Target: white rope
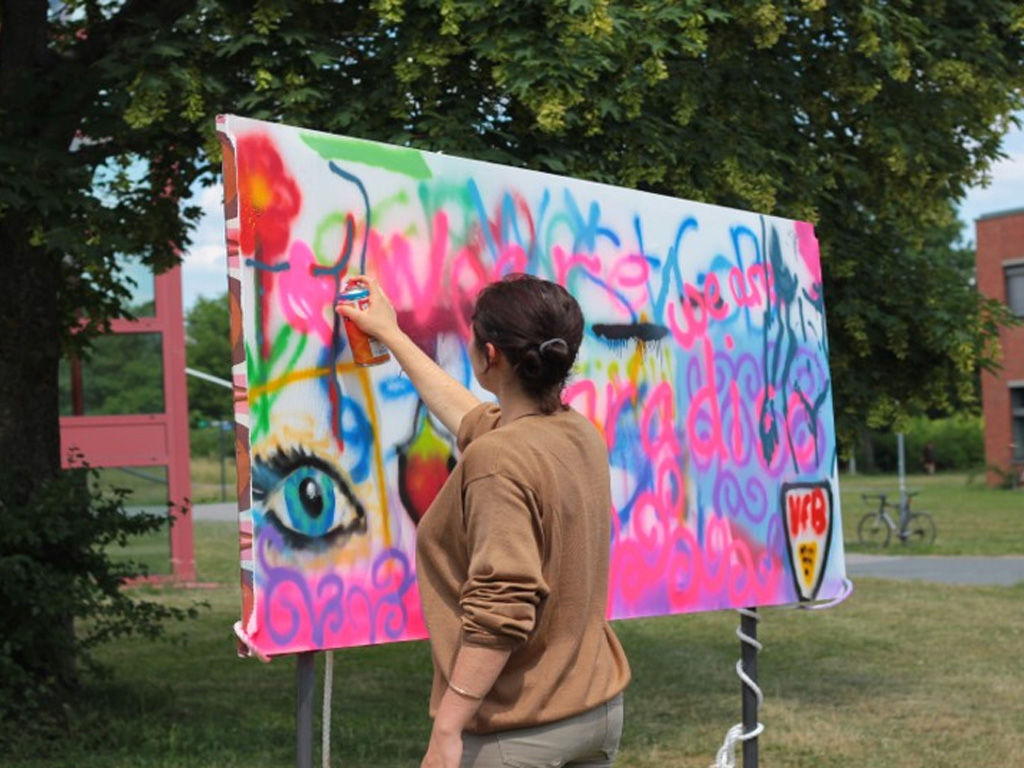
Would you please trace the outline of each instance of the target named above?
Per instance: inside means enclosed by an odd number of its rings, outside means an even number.
[[[735,747],[737,743],[756,737],[764,730],[764,724],[758,723],[757,727],[751,732],[744,734],[742,724],[735,724],[727,733],[724,742],[717,754],[713,768],[736,768]]]
[[[333,673],[333,651],[328,650],[325,655],[324,686],[324,692],[322,716],[322,768],[330,768],[330,741],[331,719],[331,708]]]
[[[801,603],[796,607],[803,610],[823,610],[834,607],[845,601],[853,592],[853,582],[848,578],[843,578],[841,593],[831,600],[826,602],[813,604]]]
[[[711,768],[736,768],[735,748],[737,743],[746,741],[757,737],[765,730],[764,725],[758,721],[756,727],[748,732],[744,732],[742,723],[738,723],[730,728],[726,735],[722,745],[717,752],[716,760]],[[763,702],[763,693],[758,685],[744,670],[742,660],[736,663],[736,673],[747,688],[753,691],[756,697],[758,710]],[[742,625],[735,631],[742,643],[754,648],[756,652],[760,652],[763,646],[757,639],[746,634],[743,630]],[[754,619],[756,623],[761,620],[759,613],[750,609],[742,608],[737,611],[743,616]]]
[[[742,625],[736,629],[736,636],[744,643],[753,647],[759,652],[763,649],[763,645],[755,638],[743,633]],[[754,619],[755,623],[760,622],[761,618],[759,613],[755,610],[744,608],[739,608],[738,613],[745,617]],[[758,697],[759,706],[763,699],[760,689],[751,681],[748,685],[755,690]],[[741,673],[741,677],[745,677],[745,683],[750,678],[746,678],[745,673]]]

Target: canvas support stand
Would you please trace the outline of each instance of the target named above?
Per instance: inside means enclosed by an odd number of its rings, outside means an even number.
[[[296,669],[297,702],[296,719],[296,768],[313,768],[313,703],[315,688],[315,652],[309,651],[297,654]]]
[[[738,741],[743,743],[743,768],[758,768],[758,737],[765,727],[758,720],[759,709],[763,699],[763,694],[757,683],[757,654],[763,646],[757,639],[757,623],[761,619],[755,608],[745,608],[739,610],[741,621],[736,633],[741,641],[741,658],[736,665],[736,672],[742,683],[742,722],[730,728],[717,754],[713,768],[736,768],[735,748]]]
[[[741,662],[744,675],[742,689],[742,720],[744,736],[752,734],[743,741],[743,768],[757,768],[759,756],[758,733],[758,718],[761,693],[757,685],[757,655],[760,647],[757,643],[757,625],[758,617],[754,609],[741,612],[741,625],[739,634],[741,641]],[[746,638],[752,639],[754,643],[748,642]]]

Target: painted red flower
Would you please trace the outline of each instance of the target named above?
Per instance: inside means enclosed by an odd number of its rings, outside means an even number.
[[[287,170],[272,138],[264,134],[255,133],[240,137],[237,142],[236,155],[238,162],[237,186],[240,208],[240,242],[242,254],[266,264],[272,264],[286,249],[290,239],[290,227],[301,206],[301,191]]]

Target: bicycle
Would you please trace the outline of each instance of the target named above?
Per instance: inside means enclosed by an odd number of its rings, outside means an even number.
[[[904,503],[893,503],[887,500],[887,494],[862,494],[862,499],[867,503],[878,500],[878,509],[865,514],[860,521],[857,529],[859,542],[863,545],[880,548],[887,546],[894,532],[903,544],[909,546],[928,546],[934,542],[936,535],[936,526],[933,519],[927,512],[911,512],[911,499],[919,493],[915,491],[906,493]],[[889,508],[897,511],[898,524],[888,512]]]

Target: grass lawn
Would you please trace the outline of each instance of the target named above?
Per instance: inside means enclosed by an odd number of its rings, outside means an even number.
[[[985,487],[983,475],[943,474],[931,475],[911,475],[906,478],[907,490],[919,492],[912,500],[912,509],[927,512],[934,518],[938,532],[933,547],[916,550],[922,554],[951,555],[991,555],[1024,554],[1024,490],[1010,491]],[[898,479],[894,476],[843,475],[840,479],[840,493],[845,545],[849,551],[870,551],[857,544],[857,524],[864,514],[878,505],[872,501],[873,507],[863,500],[861,494],[886,493],[891,501],[899,501]],[[894,537],[887,550],[891,554],[908,554]]]
[[[234,501],[236,497],[236,477],[235,458],[232,444],[230,453],[221,460],[217,457],[203,456],[193,456],[191,463],[192,497],[193,503],[213,503],[225,501]]]
[[[857,579],[853,595],[841,605],[820,612],[778,607],[761,611],[759,677],[766,696],[760,718],[767,728],[760,738],[761,764],[767,767],[950,768],[972,765],[1016,765],[1024,751],[1024,689],[1014,664],[1024,639],[1024,587],[972,587]],[[236,529],[232,523],[195,522],[196,557],[202,589],[144,587],[146,595],[182,605],[198,599],[210,602],[201,619],[171,630],[188,636],[182,644],[121,641],[101,649],[100,658],[116,669],[112,681],[89,681],[84,701],[63,738],[44,742],[29,735],[0,764],[28,768],[80,768],[281,766],[295,764],[295,661],[284,657],[267,664],[235,657],[232,625],[239,615]],[[634,680],[627,692],[627,723],[618,768],[710,766],[727,730],[741,718],[740,686],[734,668],[739,655],[738,614],[728,611],[615,623],[633,666]],[[332,765],[350,768],[417,766],[430,729],[425,707],[431,667],[426,643],[417,642],[335,651],[331,721]],[[922,489],[921,506],[934,514],[939,530],[934,553],[1024,554],[1024,493],[988,490],[959,476],[913,477],[910,486]],[[862,506],[859,492],[896,491],[895,478],[842,478],[843,527],[850,542]],[[319,700],[325,654],[319,654],[315,764],[319,766]]]

